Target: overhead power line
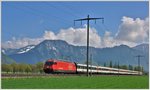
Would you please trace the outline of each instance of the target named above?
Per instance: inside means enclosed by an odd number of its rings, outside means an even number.
[[[53,20],[53,22],[56,21],[61,22],[68,24],[70,24],[66,22],[70,22],[68,19],[63,17],[64,18],[57,16],[56,16],[47,12],[41,11],[37,9],[30,7],[29,5],[23,4],[22,6],[23,8],[16,7],[17,5],[12,6],[17,9],[19,9],[26,12],[30,13],[30,14],[38,17],[43,18],[49,22],[50,22],[49,17],[54,17],[55,20]],[[49,24],[54,24],[52,22]]]
[[[68,22],[69,20],[66,20],[66,19],[56,16],[52,14],[49,14],[50,13],[44,12],[42,11],[42,13],[39,13],[45,16],[47,15],[47,19],[49,16],[55,17],[55,18],[57,21],[63,21],[63,23],[69,24],[67,23],[66,22]],[[27,6],[24,7],[28,8],[34,12],[34,11],[41,12],[41,11],[38,10]],[[65,21],[65,22],[64,22]]]
[[[76,15],[78,14],[74,12],[73,9],[65,4],[66,5],[62,4],[64,5],[60,4],[60,5],[68,10],[65,11],[69,11],[67,12],[74,16],[78,18],[79,18],[79,15]],[[73,14],[72,12],[73,10]]]

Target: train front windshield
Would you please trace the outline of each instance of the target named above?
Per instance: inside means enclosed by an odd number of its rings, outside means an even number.
[[[44,64],[50,66],[54,64],[53,62],[47,62]]]

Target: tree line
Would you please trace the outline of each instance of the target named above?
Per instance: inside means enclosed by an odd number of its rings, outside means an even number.
[[[2,66],[2,73],[5,73],[3,72],[8,73],[15,73],[13,74],[18,73],[28,73],[26,74],[31,73],[43,73],[43,62],[38,62],[40,63],[32,64],[21,64],[17,63],[7,64],[2,64],[1,68]]]
[[[43,64],[45,63],[41,62],[39,62],[35,64],[24,64],[20,63],[22,64],[17,63],[7,64],[2,64],[1,68],[2,66],[2,72],[9,73],[28,73],[26,74],[31,73],[43,73]],[[109,63],[104,63],[104,65],[102,66],[107,67],[115,68],[124,69],[131,70],[144,72],[144,71],[143,67],[128,65],[118,65],[117,63],[113,64],[111,60]]]

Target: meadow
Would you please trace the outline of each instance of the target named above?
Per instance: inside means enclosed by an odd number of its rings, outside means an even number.
[[[83,76],[60,76],[54,77],[54,76],[52,77],[40,77],[22,78],[3,78],[1,79],[2,89],[148,89],[149,87],[149,80],[148,76],[93,76],[89,77]]]

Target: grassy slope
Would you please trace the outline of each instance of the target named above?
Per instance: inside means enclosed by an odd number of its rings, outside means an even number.
[[[15,63],[15,61],[13,59],[2,53],[1,52],[2,59],[1,57],[2,60],[1,61],[3,65],[4,63],[7,64]]]
[[[113,76],[95,76],[87,78],[88,77],[80,76],[82,77],[77,76],[74,76],[70,77],[48,77],[44,78],[40,77],[36,78],[8,78],[2,79],[2,88],[4,89],[11,88],[13,89],[18,88],[16,89],[22,88],[29,89],[36,88],[41,89],[48,88],[46,89],[53,88],[51,89],[58,88],[56,89],[63,88],[70,88],[75,89],[84,88],[88,89],[89,88],[91,89],[98,88],[113,89],[111,88],[120,89],[129,89],[127,88],[134,89],[148,89],[149,82],[148,80],[148,76],[119,76],[121,77]]]

